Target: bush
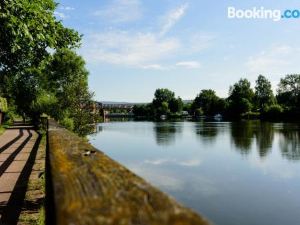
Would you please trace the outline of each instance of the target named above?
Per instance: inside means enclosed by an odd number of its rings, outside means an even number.
[[[266,108],[264,114],[263,112],[263,117],[266,119],[280,119],[282,117],[284,109],[283,111],[283,108],[279,105],[277,104],[273,104],[275,105],[272,105]]]
[[[7,102],[6,98],[4,98],[0,97],[0,111],[5,112],[7,112],[8,108]]]
[[[60,124],[69,130],[73,131],[74,129],[74,122],[72,118],[66,117],[59,121]]]
[[[246,112],[248,113],[243,113],[241,116],[242,118],[247,119],[259,119],[260,117],[260,113],[258,112]]]
[[[205,115],[204,114],[204,113],[202,109],[203,108],[197,108],[195,111],[195,116],[197,117]]]

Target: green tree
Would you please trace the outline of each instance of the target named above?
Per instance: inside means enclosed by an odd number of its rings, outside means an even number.
[[[158,114],[161,115],[166,115],[170,113],[169,106],[168,102],[164,102],[166,101],[162,102],[161,106],[158,108]]]
[[[53,56],[51,61],[45,68],[44,74],[46,75],[47,80],[44,84],[44,89],[53,95],[52,100],[55,100],[56,110],[50,110],[52,116],[58,120],[64,121],[68,117],[68,121],[73,120],[73,130],[83,136],[91,127],[87,125],[93,124],[97,120],[94,103],[92,99],[93,95],[88,89],[88,72],[85,67],[85,63],[81,56],[78,56],[74,51],[67,49],[59,49]]]
[[[259,106],[260,111],[262,111],[268,106],[274,104],[275,101],[273,93],[271,84],[263,75],[259,75],[257,81],[256,79],[255,94],[255,98],[257,102],[258,108]]]
[[[280,104],[284,105],[289,108],[299,108],[300,106],[300,74],[294,74],[290,75],[286,75],[285,78],[282,78],[279,84],[277,99]]]
[[[254,94],[253,90],[251,88],[251,83],[246,79],[241,79],[236,83],[230,87],[228,100],[229,102],[229,114],[236,115],[240,115],[251,110],[253,105],[252,102],[253,102]]]
[[[161,106],[163,102],[167,102],[168,103],[173,99],[175,98],[175,93],[169,90],[169,89],[161,88],[163,89],[158,89],[156,90],[154,95],[153,104],[158,107],[160,107]]]
[[[178,113],[182,112],[183,108],[183,102],[181,98],[179,97],[177,98],[172,98],[169,102],[169,108],[172,113]]]
[[[0,2],[0,48],[1,50],[0,61],[2,65],[1,70],[4,71],[19,71],[26,68],[38,65],[43,59],[49,55],[47,48],[57,49],[63,47],[73,47],[77,46],[80,40],[80,37],[76,31],[64,27],[61,22],[56,20],[54,14],[57,4],[52,0],[45,0],[41,1],[37,0],[5,0]]]
[[[223,109],[221,108],[223,107],[219,97],[216,95],[215,91],[214,91],[210,89],[206,90],[202,90],[199,95],[195,98],[193,104],[193,108],[196,109],[201,108],[204,112],[205,115],[213,115],[222,112]]]
[[[52,51],[62,48],[74,48],[78,46],[81,38],[76,31],[64,27],[61,22],[56,20],[54,13],[57,4],[52,0],[46,0],[42,1],[34,0],[5,0],[0,2],[0,87],[0,93],[9,100],[17,105],[17,109],[20,113],[35,117],[37,110],[34,108],[41,92],[42,82],[45,80],[41,72],[44,68],[45,64],[48,60]]]
[[[171,102],[175,100],[175,93],[171,91],[168,89],[157,89],[154,94],[154,98],[152,102],[153,108],[153,114],[155,114],[155,116],[165,115],[170,113],[170,109],[169,107]]]
[[[153,115],[153,108],[151,102],[150,104],[146,104],[134,105],[133,109],[133,113],[135,116],[142,117],[152,117]]]

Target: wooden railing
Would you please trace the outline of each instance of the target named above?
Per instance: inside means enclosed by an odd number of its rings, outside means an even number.
[[[102,152],[98,150],[76,135],[61,127],[53,121],[49,121],[48,133],[47,165],[49,178],[47,183],[48,189],[48,202],[53,203],[52,207],[48,207],[47,218],[48,224],[69,225],[126,225],[137,224],[141,225],[148,224],[159,225],[178,224],[187,225],[204,225],[209,223],[206,220],[191,210],[179,204],[173,199],[148,183],[118,163],[111,159]]]

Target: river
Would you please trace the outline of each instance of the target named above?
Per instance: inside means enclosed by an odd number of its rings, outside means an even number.
[[[300,224],[300,124],[290,123],[273,123],[254,121],[228,122],[137,122],[114,122],[98,124],[96,133],[89,136],[90,142],[108,155],[148,181],[155,186],[172,196],[184,205],[193,209],[206,217],[215,224],[220,225],[293,225]]]

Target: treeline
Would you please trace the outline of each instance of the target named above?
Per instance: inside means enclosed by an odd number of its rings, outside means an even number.
[[[88,84],[88,73],[86,69],[84,60],[76,53],[76,48],[80,47],[81,35],[74,30],[64,27],[62,23],[54,15],[57,5],[53,0],[9,0],[0,2],[0,96],[7,99],[8,105],[8,109],[5,118],[10,121],[16,114],[34,121],[32,122],[38,122],[40,116],[44,114],[52,117],[59,121],[70,129],[82,135],[89,129],[88,124],[94,123],[93,103],[92,98],[93,94],[89,91]]]
[[[184,115],[183,111],[194,117],[207,116],[214,116],[218,114],[231,119],[246,118],[279,119],[289,118],[290,119],[296,119],[300,114],[300,74],[294,74],[290,75],[287,75],[280,80],[276,95],[273,92],[271,83],[267,78],[262,75],[259,75],[256,81],[254,89],[251,87],[251,83],[246,79],[241,79],[229,88],[229,96],[226,98],[221,98],[216,95],[215,91],[210,89],[201,91],[191,103],[184,104],[180,97],[175,98],[175,93],[167,89],[156,89],[152,103],[134,106],[133,113],[138,117],[144,117],[159,118],[162,114],[171,117],[180,117]]]

